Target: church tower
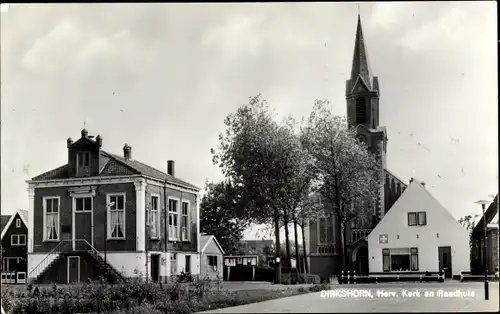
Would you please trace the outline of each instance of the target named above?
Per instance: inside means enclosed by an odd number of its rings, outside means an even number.
[[[378,78],[372,75],[369,63],[368,54],[363,35],[360,14],[358,17],[356,34],[350,79],[346,81],[346,94],[347,116],[349,126],[357,128],[357,133],[358,139],[366,143],[369,151],[375,154],[380,164],[381,178],[384,178],[384,171],[386,167],[387,137],[386,128],[379,125],[379,101],[380,91]],[[375,223],[385,215],[384,192],[384,181],[382,180],[379,194],[377,200],[370,200],[368,206],[373,207]]]

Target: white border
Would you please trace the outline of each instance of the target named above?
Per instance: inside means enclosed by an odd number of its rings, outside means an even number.
[[[69,268],[70,263],[70,259],[73,258],[77,258],[78,260],[78,281],[75,283],[79,283],[80,281],[80,273],[81,267],[80,260],[80,256],[68,256],[67,261],[67,284],[70,284],[70,280],[69,282],[70,276],[69,277],[70,271],[70,266]]]
[[[90,233],[91,239],[91,245],[94,246],[94,219],[93,215],[94,209],[94,201],[95,191],[88,193],[71,193],[72,201],[72,244],[73,250],[76,250],[76,214],[83,213],[91,213],[91,235]],[[76,198],[91,198],[91,210],[89,211],[84,210],[80,211],[76,211]]]
[[[123,210],[124,214],[123,221],[123,237],[117,238],[111,238],[110,235],[111,234],[110,229],[111,226],[110,221],[110,207],[109,209],[106,205],[106,211],[107,211],[106,215],[107,225],[106,236],[106,240],[126,240],[126,216],[127,212],[126,199],[126,193],[124,192],[121,192],[117,193],[107,193],[106,196],[106,203],[109,204],[110,202],[110,197],[113,196],[123,196],[124,200],[123,205],[124,206]]]
[[[155,193],[150,193],[149,197],[150,199],[150,204],[152,204],[152,198],[155,197],[157,198],[157,204],[156,213],[157,217],[156,218],[157,236],[155,237],[151,237],[151,232],[150,235],[150,239],[155,240],[160,240],[161,238],[161,199],[159,194]],[[147,210],[149,211],[149,220],[151,220],[152,209],[152,205],[151,207],[147,206]],[[149,230],[150,232],[151,230],[151,226],[150,221],[146,221],[146,226],[148,226]]]
[[[62,237],[61,236],[61,227],[60,214],[61,203],[60,196],[46,196],[42,198],[43,214],[43,242],[60,242]],[[46,200],[50,200],[48,199],[57,199],[58,201],[58,238],[56,239],[46,239]]]
[[[183,200],[181,201],[180,212],[180,217],[184,216],[186,216],[182,214],[183,206],[181,206],[185,203],[189,204],[188,205],[187,218],[187,227],[186,234],[187,238],[186,240],[182,239],[182,227],[179,228],[180,232],[180,241],[189,242],[191,241],[191,235],[190,231],[191,223],[191,202],[188,200]]]
[[[167,218],[167,222],[166,222],[168,226],[167,231],[168,232],[167,237],[167,241],[171,241],[175,242],[180,241],[180,236],[179,238],[180,230],[180,202],[180,198],[175,197],[171,196],[167,196],[167,208],[168,212]],[[177,216],[177,231],[176,238],[170,238],[170,230],[169,217],[171,213],[175,213]],[[170,200],[174,200],[177,201],[176,212],[171,211],[170,208]]]

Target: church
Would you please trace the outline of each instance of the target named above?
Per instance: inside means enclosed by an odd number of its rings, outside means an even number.
[[[361,272],[369,272],[368,247],[367,237],[400,196],[408,185],[391,173],[387,168],[387,146],[388,140],[386,127],[380,125],[379,116],[379,110],[380,86],[378,77],[372,75],[368,59],[368,54],[364,40],[360,16],[358,15],[357,27],[351,73],[350,77],[346,82],[345,94],[346,98],[348,125],[356,127],[358,138],[367,144],[368,150],[376,155],[380,165],[381,176],[380,188],[377,198],[367,202],[366,206],[373,210],[373,216],[370,222],[352,222],[346,225],[347,263],[346,267]],[[331,218],[323,218],[309,224],[305,231],[307,258],[310,273],[326,278],[341,271],[341,262],[340,227],[330,205],[324,201],[325,210],[332,212]]]

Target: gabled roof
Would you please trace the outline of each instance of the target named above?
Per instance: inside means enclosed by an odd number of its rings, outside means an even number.
[[[457,220],[425,187],[417,178],[413,178],[408,186],[401,195],[395,202],[384,217],[382,219],[375,227],[370,234],[369,237],[373,234],[377,234],[381,228],[385,228],[389,227],[384,223],[394,215],[394,208],[396,207],[400,210],[408,210],[408,206],[414,206],[419,204],[409,203],[415,201],[411,199],[414,193],[419,193],[415,195],[417,195],[419,200],[427,196],[429,200],[432,200],[436,206],[434,209],[440,210],[444,213],[443,217],[448,216],[449,218],[447,221],[454,223],[457,227],[457,230],[461,230],[466,231]],[[407,204],[400,205],[402,202],[406,202]],[[420,191],[424,192],[426,194],[421,194],[420,195]],[[443,228],[449,227],[451,226],[443,226]]]
[[[486,220],[486,225],[490,224],[494,220],[495,216],[498,224],[498,194],[497,194],[493,201],[488,207],[485,212]],[[485,217],[483,216],[476,225],[474,229],[473,230],[472,234],[474,237],[478,237],[482,236],[482,232],[484,229],[484,221]]]
[[[1,236],[1,238],[2,240],[7,231],[10,227],[18,213],[25,226],[28,227],[28,211],[26,210],[18,209],[16,213],[10,216],[1,216],[2,218],[2,225],[3,227],[3,223],[4,217],[9,217],[9,219],[5,225],[2,229]]]
[[[0,232],[4,232],[3,231],[5,227],[9,221],[12,215],[1,215],[0,220]]]
[[[146,176],[173,184],[200,191],[200,188],[163,172],[136,160],[130,159],[126,159],[120,156],[102,151],[100,158],[103,166],[99,175],[108,176],[138,175],[138,174]],[[64,179],[70,178],[69,175],[68,166],[67,164],[41,174],[33,178],[32,181]]]
[[[202,247],[201,252],[202,253],[205,251],[211,241],[214,241],[220,250],[223,255],[225,254],[224,251],[215,237],[216,236],[210,235],[200,235],[200,246]]]

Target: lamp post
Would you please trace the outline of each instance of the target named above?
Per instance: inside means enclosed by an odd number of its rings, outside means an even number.
[[[105,220],[105,222],[104,227],[105,225],[104,236],[104,260],[106,266],[107,264],[107,250],[108,226],[108,221],[107,214],[109,210],[115,203],[116,202],[106,203]]]
[[[483,221],[484,236],[483,243],[483,247],[484,253],[483,251],[484,269],[484,282],[485,300],[489,300],[489,286],[488,279],[487,258],[487,227],[485,211],[486,204],[488,204],[492,202],[490,201],[480,200],[474,203],[482,205]]]

